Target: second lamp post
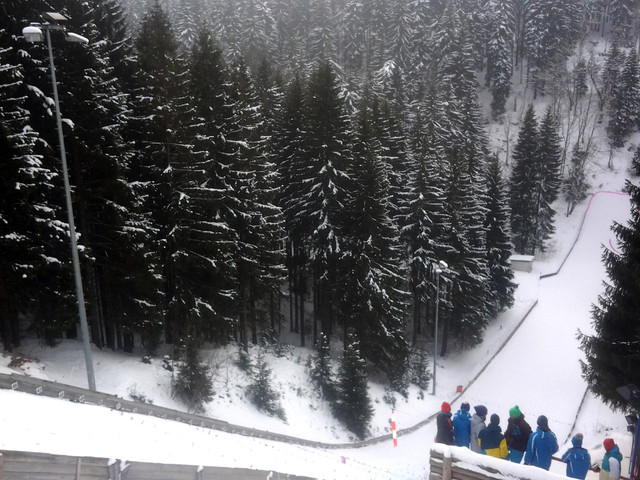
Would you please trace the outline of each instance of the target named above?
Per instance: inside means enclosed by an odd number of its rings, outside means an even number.
[[[434,336],[433,366],[432,371],[433,371],[432,378],[432,395],[436,395],[436,379],[438,342],[438,325],[440,293],[440,276],[442,272],[448,268],[447,263],[442,260],[440,260],[435,269],[436,277],[436,304],[435,313]]]

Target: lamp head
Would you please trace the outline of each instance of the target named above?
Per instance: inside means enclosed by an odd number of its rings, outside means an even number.
[[[27,42],[32,43],[42,42],[44,40],[44,36],[43,32],[41,28],[35,25],[30,25],[23,28],[22,32],[24,37]]]
[[[89,40],[85,37],[81,35],[70,32],[65,32],[65,38],[67,42],[75,43],[88,44]]]
[[[70,19],[65,16],[57,12],[46,12],[42,14],[43,17],[46,21],[56,23],[68,21]]]

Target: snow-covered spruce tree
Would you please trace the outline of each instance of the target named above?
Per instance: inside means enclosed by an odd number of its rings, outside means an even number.
[[[211,26],[213,37],[220,43],[220,47],[226,54],[228,59],[232,60],[241,57],[240,42],[241,36],[240,7],[239,2],[230,2],[226,0],[212,0],[209,4],[209,19],[215,19]]]
[[[297,2],[293,9],[290,0],[271,0],[270,7],[276,26],[276,31],[274,37],[274,55],[272,59],[279,70],[291,72],[291,76],[303,73],[308,65],[306,57],[306,45],[309,14],[310,3]]]
[[[564,181],[563,188],[564,197],[567,203],[567,209],[566,216],[570,215],[573,211],[576,205],[587,197],[587,191],[590,186],[588,179],[586,168],[589,159],[590,151],[581,149],[577,143],[573,150],[567,175]]]
[[[499,0],[493,4],[488,30],[487,63],[486,84],[490,86],[493,97],[491,105],[492,116],[495,120],[505,113],[505,105],[511,91],[512,59],[514,48],[515,23],[513,2],[509,0]]]
[[[410,135],[410,158],[415,166],[408,182],[409,192],[403,206],[401,238],[407,251],[409,266],[409,290],[411,294],[410,304],[412,309],[412,341],[416,342],[422,332],[422,324],[431,317],[433,292],[435,288],[433,267],[445,252],[444,232],[448,227],[450,219],[445,208],[443,182],[443,171],[441,163],[442,153],[437,144],[430,144],[435,140],[432,134],[428,135],[429,131],[423,120],[423,114],[418,111]],[[428,118],[435,119],[439,117],[429,115]]]
[[[202,411],[204,404],[210,402],[213,397],[213,385],[209,367],[202,363],[199,353],[198,343],[191,335],[185,342],[184,351],[177,371],[174,389],[175,394],[185,402],[189,408],[196,412]]]
[[[509,202],[511,213],[511,225],[512,239],[515,251],[524,254],[533,254],[535,250],[537,211],[536,186],[538,182],[536,165],[536,157],[538,150],[538,127],[533,106],[531,103],[526,112],[513,153],[513,166],[509,183]]]
[[[612,146],[616,148],[622,147],[630,135],[637,129],[640,122],[640,65],[636,50],[632,49],[627,56],[619,76],[618,81],[614,86],[612,92],[612,98],[610,106],[610,120],[607,129],[608,134]]]
[[[501,169],[499,160],[497,155],[493,155],[489,159],[486,176],[487,192],[487,213],[485,217],[486,241],[486,247],[490,286],[488,292],[492,308],[490,312],[491,316],[513,305],[516,285],[513,281],[514,274],[509,261],[511,254],[510,215],[506,187]]]
[[[311,75],[306,94],[306,112],[304,124],[304,150],[301,180],[307,187],[302,199],[300,213],[305,220],[305,232],[310,252],[310,272],[313,288],[314,314],[314,333],[320,325],[320,331],[330,334],[334,323],[333,312],[336,305],[335,288],[339,273],[344,224],[347,219],[344,212],[352,182],[347,174],[351,160],[351,135],[349,119],[345,114],[336,75],[329,63],[322,63]]]
[[[606,53],[606,58],[602,72],[602,94],[600,107],[602,111],[607,105],[611,108],[611,102],[613,99],[613,94],[617,89],[623,65],[624,65],[626,56],[624,52],[620,49],[619,43],[614,40],[610,48]]]
[[[415,28],[414,21],[414,11],[410,2],[391,2],[386,34],[387,38],[387,46],[388,56],[394,60],[396,69],[400,72],[408,70],[410,63],[411,54]]]
[[[465,28],[469,33],[472,52],[475,66],[478,71],[482,71],[485,67],[485,60],[487,56],[488,32],[487,26],[489,19],[490,6],[493,0],[480,0],[476,2],[468,1],[459,2],[464,13],[464,22]]]
[[[273,57],[272,49],[275,45],[276,31],[275,32],[276,22],[272,14],[270,3],[257,0],[245,0],[237,3],[240,34],[240,50],[242,57],[246,63],[249,70],[256,71],[263,59]]]
[[[580,57],[573,71],[573,75],[574,89],[576,94],[578,98],[583,97],[587,93],[589,88],[588,83],[588,68],[587,63],[584,57]]]
[[[158,256],[159,276],[162,280],[161,290],[164,297],[162,308],[165,314],[164,328],[167,342],[172,344],[187,333],[180,325],[187,316],[188,305],[176,291],[176,271],[173,267],[182,258],[175,254],[176,248],[170,236],[176,237],[176,194],[173,163],[179,155],[186,155],[187,149],[178,138],[185,120],[177,105],[186,105],[186,101],[178,99],[184,95],[184,77],[175,73],[185,69],[179,68],[178,45],[168,18],[157,0],[156,0],[145,14],[138,30],[139,34],[135,41],[138,64],[134,77],[131,99],[132,105],[127,135],[132,147],[134,157],[130,178],[135,184],[145,186],[137,193],[146,200],[142,207],[145,216],[150,224],[148,228],[154,232],[154,239],[147,238],[146,244],[151,254]]]
[[[68,232],[62,198],[62,182],[58,172],[60,167],[57,140],[47,149],[36,128],[46,125],[52,129],[50,104],[43,94],[51,89],[46,69],[40,74],[46,58],[46,49],[35,45],[25,46],[24,40],[12,33],[18,24],[26,19],[37,19],[39,14],[34,5],[25,0],[13,0],[3,4],[3,13],[0,17],[0,124],[0,248],[3,253],[0,260],[0,335],[3,347],[10,352],[20,344],[19,312],[33,313],[32,327],[44,342],[51,343],[63,332],[73,327],[77,313],[73,291]]]
[[[254,368],[254,364],[252,359],[247,344],[238,344],[238,355],[235,363],[238,368],[242,371],[248,374],[252,373]]]
[[[609,3],[609,13],[613,26],[613,36],[615,41],[619,42],[622,46],[629,47],[634,44],[635,32],[635,23],[638,17],[638,4],[633,0],[611,0]]]
[[[626,409],[627,405],[623,398],[616,392],[617,388],[630,384],[640,385],[640,372],[637,367],[640,362],[640,325],[637,312],[640,308],[640,188],[627,180],[626,188],[631,200],[631,218],[626,226],[615,222],[613,228],[618,240],[620,253],[604,248],[603,259],[610,281],[604,283],[604,292],[593,307],[592,312],[594,335],[589,335],[580,332],[579,337],[586,359],[581,363],[583,375],[591,390],[608,404],[616,408]]]
[[[533,255],[536,251],[544,251],[546,241],[554,231],[553,218],[556,213],[552,205],[559,195],[561,180],[560,167],[562,155],[562,149],[555,119],[549,107],[538,129],[532,104],[526,113],[513,156],[514,164],[510,181],[510,198],[512,238],[516,252]]]
[[[328,62],[336,58],[337,46],[337,32],[332,23],[335,19],[331,6],[328,2],[322,1],[310,3],[308,9],[306,40],[305,44],[307,45],[305,63],[312,64],[319,61]]]
[[[284,235],[284,219],[281,211],[275,204],[277,183],[275,165],[268,160],[264,127],[264,120],[259,109],[259,101],[244,62],[238,61],[231,72],[232,90],[230,96],[234,110],[234,129],[227,134],[227,142],[236,143],[236,149],[228,164],[226,179],[231,191],[224,199],[224,209],[222,214],[231,230],[234,241],[232,252],[235,268],[233,281],[237,292],[235,310],[235,316],[238,322],[236,332],[241,343],[246,343],[249,331],[253,344],[258,342],[258,332],[279,324],[280,318],[270,318],[269,302],[273,296],[278,294],[281,282],[285,279],[284,255],[280,245]]]
[[[183,0],[179,2],[170,1],[165,3],[167,13],[175,30],[177,39],[182,47],[186,50],[190,49],[198,37],[198,33],[202,24],[202,19],[207,17],[207,13],[203,3],[198,0]]]
[[[73,119],[75,127],[65,132],[71,179],[74,184],[75,211],[82,241],[90,250],[92,262],[83,262],[93,343],[132,352],[135,334],[141,334],[147,351],[152,351],[158,343],[161,315],[159,306],[158,283],[155,279],[158,270],[146,255],[144,243],[148,238],[136,191],[128,178],[131,166],[132,153],[125,140],[129,104],[126,93],[132,75],[132,41],[125,29],[122,9],[112,2],[105,2],[95,7],[86,2],[71,2],[65,13],[71,17],[69,28],[81,32],[90,39],[88,46],[73,50],[59,57],[61,83],[72,86],[61,91],[61,101],[66,110],[65,115]]]
[[[464,346],[473,346],[481,340],[483,331],[489,319],[488,286],[488,271],[486,253],[486,233],[484,229],[486,190],[484,175],[486,167],[486,134],[482,127],[471,49],[471,37],[461,31],[459,37],[460,51],[445,63],[452,86],[448,114],[452,127],[448,134],[444,150],[447,167],[445,203],[451,220],[451,229],[446,233],[449,249],[444,259],[450,267],[445,278],[447,288],[441,306],[443,323],[442,356],[447,352],[449,335],[453,336]]]
[[[133,347],[134,334],[138,335],[146,353],[153,353],[158,343],[162,328],[161,287],[157,274],[160,270],[157,255],[150,254],[149,238],[153,235],[138,184],[131,181],[133,150],[128,142],[128,124],[131,105],[128,99],[132,88],[136,57],[125,11],[120,0],[107,0],[84,8],[80,15],[89,14],[93,22],[84,22],[82,15],[80,21],[95,28],[90,31],[90,47],[97,57],[96,68],[102,78],[91,98],[100,98],[110,124],[105,128],[104,123],[95,125],[94,130],[102,131],[100,144],[104,150],[106,168],[100,170],[104,186],[95,193],[88,192],[97,215],[104,225],[92,218],[92,225],[97,226],[91,242],[96,259],[93,269],[96,280],[96,298],[91,300],[100,306],[95,309],[99,322],[110,332],[105,341],[107,346],[129,350]],[[100,233],[109,233],[103,240]],[[105,203],[100,212],[99,202]]]
[[[408,184],[409,190],[403,209],[401,237],[407,251],[410,272],[409,277],[410,304],[412,309],[412,341],[416,342],[419,335],[424,334],[423,323],[432,323],[435,292],[435,280],[434,265],[444,259],[449,247],[446,242],[445,233],[450,227],[450,217],[444,201],[444,168],[442,162],[443,152],[441,144],[443,132],[439,131],[441,126],[447,125],[446,118],[441,110],[442,106],[433,95],[433,102],[426,105],[426,111],[417,113],[410,135],[410,160],[415,165]]]
[[[463,102],[477,94],[476,65],[473,43],[474,39],[468,27],[468,20],[461,9],[457,8],[456,2],[450,2],[445,9],[443,16],[434,28],[434,34],[438,39],[433,54],[439,56],[439,67],[435,74],[437,82],[445,84],[451,90],[452,96],[446,100],[455,99],[459,102]],[[448,114],[454,116],[459,113],[454,109],[449,109]],[[441,90],[440,95],[446,95],[445,90]],[[459,112],[460,117],[467,112]]]
[[[386,373],[392,388],[404,393],[407,389],[402,380],[408,364],[409,346],[406,340],[405,308],[407,293],[403,291],[405,275],[397,227],[390,217],[388,198],[390,193],[386,166],[380,155],[382,147],[369,105],[363,101],[358,117],[353,152],[353,163],[349,173],[354,186],[344,210],[348,219],[345,223],[346,242],[342,245],[341,274],[338,291],[340,302],[340,320],[344,331],[353,331],[360,342],[362,355],[371,363]]]
[[[369,18],[371,2],[360,2],[356,0],[346,0],[341,14],[338,19],[339,23],[337,27],[340,32],[338,50],[341,56],[339,63],[347,75],[357,75],[361,74],[368,55],[367,35]]]
[[[312,381],[317,386],[321,396],[332,403],[335,399],[335,382],[334,375],[331,363],[330,348],[330,341],[327,335],[320,333],[318,337],[318,341],[316,345],[315,354],[309,358],[309,374]]]
[[[536,156],[536,167],[538,171],[536,177],[539,183],[537,187],[537,225],[534,249],[541,252],[545,252],[545,243],[555,231],[554,218],[556,212],[553,208],[553,204],[559,195],[562,182],[561,170],[562,152],[561,140],[559,135],[557,122],[549,106],[540,124],[538,148]]]
[[[636,150],[632,159],[632,170],[635,176],[640,176],[640,144],[636,149]]]
[[[534,87],[534,97],[539,92],[544,92],[545,86],[544,78],[546,74],[558,65],[562,65],[573,52],[577,40],[584,34],[583,13],[583,6],[580,0],[531,0],[525,3],[525,49],[529,62],[529,75]]]
[[[185,105],[188,109],[184,114],[176,154],[172,155],[170,167],[171,181],[169,224],[173,226],[167,233],[167,251],[166,268],[170,321],[169,325],[178,333],[188,327],[209,341],[225,343],[233,330],[233,303],[236,293],[233,281],[235,270],[231,251],[234,238],[230,233],[228,223],[222,215],[223,202],[233,194],[227,182],[228,158],[234,153],[226,139],[230,134],[228,127],[233,116],[226,87],[228,76],[221,49],[215,43],[209,30],[201,29],[190,51],[187,64]]]
[[[405,201],[411,168],[408,156],[408,149],[405,129],[400,119],[395,115],[389,102],[381,100],[376,96],[371,100],[371,113],[375,135],[380,143],[380,158],[385,167],[389,186],[389,214],[392,220],[399,226],[401,225],[401,205]]]
[[[411,352],[409,372],[409,381],[417,386],[422,390],[426,390],[429,386],[432,377],[430,369],[430,352],[414,345]]]
[[[441,306],[442,336],[440,355],[446,355],[450,336],[455,337],[463,347],[473,346],[481,342],[483,333],[489,320],[490,304],[488,290],[489,273],[486,252],[486,233],[484,229],[484,221],[486,213],[484,191],[479,185],[480,181],[484,182],[483,172],[469,166],[469,159],[464,150],[455,148],[448,152],[449,175],[447,181],[446,202],[450,212],[451,222],[449,241],[451,249],[446,258],[449,268],[444,275],[445,295],[440,298],[446,302]]]
[[[71,120],[63,124],[70,181],[73,189],[74,208],[80,240],[84,248],[81,260],[92,340],[98,345],[104,345],[107,339],[112,347],[130,346],[133,319],[119,308],[117,292],[126,287],[126,281],[120,283],[121,271],[130,268],[133,274],[134,264],[121,263],[116,254],[108,266],[104,260],[104,252],[118,245],[119,251],[132,253],[122,246],[130,241],[123,226],[133,203],[126,181],[124,164],[128,156],[121,137],[124,105],[108,51],[113,45],[108,41],[92,42],[87,46],[64,42],[53,32],[56,53],[57,81],[67,87],[59,90],[63,116]],[[38,97],[44,92],[50,96],[51,86],[47,68],[38,68],[37,72],[30,70],[25,72],[25,80],[38,88],[31,89],[29,110],[32,115],[31,125],[50,148],[40,152],[59,163],[58,140],[50,102]],[[93,20],[100,15],[84,2],[71,2],[63,12],[70,17],[69,28],[94,40],[104,38]],[[68,279],[58,282],[45,281],[45,285],[56,283],[56,295],[60,296],[47,305],[45,291],[50,287],[44,287],[38,306],[46,317],[56,317],[73,325],[75,320],[57,309],[67,301],[63,298],[72,294],[73,276],[68,274]],[[63,201],[61,180],[56,180],[50,207],[55,203],[62,206]],[[44,331],[48,343],[65,329],[55,328],[56,322],[48,319],[46,323],[51,326]],[[47,63],[46,48],[41,49],[42,45],[34,45],[31,51],[37,54],[37,62]],[[24,18],[37,19],[40,13],[32,3]],[[118,331],[110,320],[117,316],[121,327]],[[69,263],[68,256],[63,256],[63,264]],[[72,301],[67,304],[70,311],[74,309]],[[59,219],[66,222],[64,213]],[[128,298],[132,298],[131,291],[127,291]],[[65,207],[58,211],[66,213]],[[61,293],[68,288],[69,293]]]
[[[253,76],[253,83],[257,97],[260,103],[262,117],[264,118],[263,135],[267,136],[267,144],[269,147],[269,157],[271,161],[275,161],[276,156],[274,148],[274,133],[276,128],[277,120],[280,116],[284,95],[284,82],[281,72],[274,67],[274,64],[264,57]]]
[[[286,414],[279,401],[279,395],[272,385],[272,372],[267,362],[261,349],[259,348],[251,381],[247,388],[247,394],[250,401],[260,410],[271,416],[275,416],[286,422]]]
[[[368,383],[366,371],[366,361],[361,355],[359,341],[352,335],[348,335],[339,368],[336,385],[336,398],[333,408],[335,417],[340,421],[361,440],[367,436],[369,429],[369,423],[373,415],[373,410],[368,390]]]
[[[307,266],[309,261],[309,253],[307,247],[307,219],[301,215],[304,206],[302,199],[306,191],[303,174],[304,170],[304,141],[302,127],[305,115],[304,84],[299,76],[295,76],[288,85],[275,122],[274,133],[271,141],[273,157],[279,177],[279,184],[277,202],[284,215],[284,227],[286,235],[286,264],[288,275],[290,331],[300,333],[301,346],[305,346],[304,305],[308,290]]]

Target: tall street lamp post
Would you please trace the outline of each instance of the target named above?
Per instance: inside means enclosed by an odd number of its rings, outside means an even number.
[[[46,38],[48,50],[50,69],[53,91],[61,161],[62,165],[71,247],[72,260],[81,330],[89,390],[96,391],[95,379],[83,289],[72,204],[63,132],[54,62],[50,32],[54,30],[63,32],[67,41],[77,43],[88,44],[88,39],[80,35],[66,31],[59,23],[68,20],[65,16],[55,12],[48,12],[43,14],[46,23],[32,23],[23,29],[23,36],[29,43],[41,42]]]
[[[438,335],[439,305],[440,295],[440,276],[442,272],[448,268],[447,262],[440,260],[435,270],[436,276],[436,305],[435,314],[434,337],[433,369],[432,382],[432,395],[436,395],[436,375],[437,365]]]

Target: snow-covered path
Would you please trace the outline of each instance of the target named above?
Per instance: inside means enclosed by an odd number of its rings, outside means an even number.
[[[581,378],[580,364],[575,358],[580,345],[576,337],[578,329],[584,332],[591,332],[591,307],[603,290],[606,271],[601,261],[603,245],[615,244],[615,237],[610,228],[613,221],[626,223],[629,209],[628,196],[612,192],[600,192],[592,198],[583,228],[571,253],[557,275],[541,279],[537,305],[510,341],[478,379],[467,391],[465,397],[484,400],[490,412],[498,413],[506,426],[507,410],[517,404],[533,427],[539,415],[545,414],[561,443],[569,436],[587,385]]]

